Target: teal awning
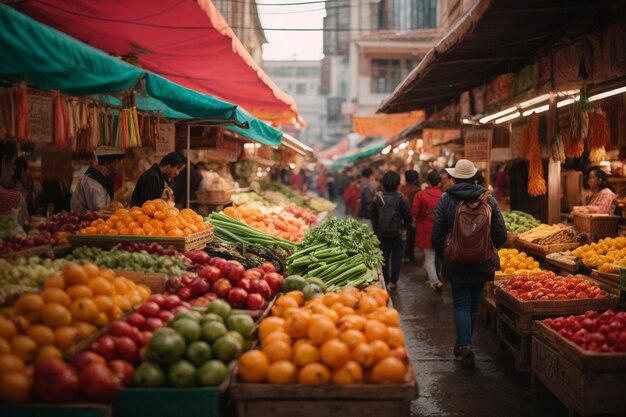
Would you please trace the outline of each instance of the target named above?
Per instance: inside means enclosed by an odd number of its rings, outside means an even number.
[[[360,159],[373,155],[379,152],[387,146],[387,142],[377,142],[356,150],[351,150],[340,155],[337,158],[333,164],[333,166],[340,166],[345,163],[353,162]]]
[[[227,127],[245,137],[263,144],[275,146],[281,143],[282,133],[263,122],[245,114],[235,105],[181,86],[158,75],[141,69],[108,55],[65,34],[35,21],[4,4],[0,5],[0,79],[16,82],[22,80],[37,88],[45,90],[59,90],[68,94],[80,96],[100,94],[111,95],[134,87],[144,78],[147,98],[137,91],[137,105],[140,110],[160,112],[166,117],[174,119],[199,119],[204,123],[237,123]]]

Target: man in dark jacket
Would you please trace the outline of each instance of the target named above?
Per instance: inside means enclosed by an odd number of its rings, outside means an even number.
[[[161,159],[159,164],[154,164],[139,177],[132,195],[131,202],[132,206],[142,206],[145,201],[162,198],[167,186],[167,181],[172,178],[175,178],[185,166],[187,162],[186,157],[182,154],[178,152],[172,152]]]
[[[369,220],[371,216],[370,215],[370,210],[376,190],[377,186],[376,181],[371,179],[373,172],[371,168],[365,168],[362,172],[360,192],[359,213],[358,212],[359,219]]]
[[[471,264],[454,262],[444,259],[443,254],[446,237],[452,231],[457,207],[464,201],[475,201],[488,190],[476,184],[477,170],[472,162],[462,158],[456,163],[455,168],[446,169],[456,183],[442,195],[436,210],[432,236],[433,249],[443,258],[442,276],[451,282],[454,310],[454,316],[457,334],[457,341],[453,352],[456,359],[463,360],[463,367],[470,368],[474,366],[474,355],[472,350],[471,337],[477,319],[481,294],[486,281],[493,280],[495,271],[500,268],[499,258],[496,251],[490,260],[480,263]],[[490,224],[492,243],[497,248],[501,247],[506,240],[507,233],[503,217],[496,200],[490,195],[486,200],[492,211]]]
[[[417,171],[413,170],[407,170],[405,173],[405,185],[400,188],[400,192],[407,197],[411,212],[413,211],[413,204],[416,193],[420,191],[419,180],[419,175]],[[409,226],[405,243],[404,259],[411,263],[414,261],[414,244],[416,236],[416,225],[414,220]]]

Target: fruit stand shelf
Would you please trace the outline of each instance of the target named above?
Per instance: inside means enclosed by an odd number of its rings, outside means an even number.
[[[187,236],[178,238],[174,237],[133,236],[121,235],[71,235],[67,237],[69,241],[74,247],[83,246],[93,246],[103,248],[111,248],[115,246],[119,243],[149,242],[155,242],[164,247],[172,246],[180,251],[187,251],[203,249],[209,243],[213,240],[213,229],[209,229],[204,231]]]
[[[53,253],[51,244],[47,244],[45,245],[41,245],[18,251],[11,252],[5,253],[0,255],[0,259],[1,258],[8,260],[16,259],[21,258],[28,258],[34,256],[47,256],[52,257]]]
[[[567,250],[571,250],[575,249],[581,245],[579,242],[562,243],[547,245],[541,245],[522,240],[523,239],[518,239],[515,243],[516,246],[530,254],[537,256],[541,258],[545,258],[547,254],[557,252],[562,252]]]

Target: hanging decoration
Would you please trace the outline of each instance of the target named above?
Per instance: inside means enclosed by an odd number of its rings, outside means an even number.
[[[12,87],[0,90],[0,139],[14,139],[16,136],[16,114],[15,110],[16,96],[16,90]]]
[[[538,115],[534,112],[529,119],[529,140],[528,155],[529,165],[528,188],[529,195],[534,196],[539,196],[547,193],[547,185],[544,176],[544,172],[541,157],[541,147],[538,132]]]
[[[551,147],[551,154],[550,158],[554,161],[564,162],[566,158],[565,155],[564,145],[561,134],[558,134],[553,137]]]
[[[69,126],[69,114],[67,106],[59,91],[55,91],[53,94],[54,118],[53,142],[56,147],[64,148],[68,146]]]
[[[30,129],[29,128],[28,100],[27,87],[26,83],[22,81],[19,84],[17,92],[17,110],[16,114],[17,118],[17,125],[16,138],[19,140],[25,140],[29,138]]]

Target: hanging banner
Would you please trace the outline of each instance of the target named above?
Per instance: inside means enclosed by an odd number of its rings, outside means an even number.
[[[490,129],[468,129],[464,131],[464,140],[465,158],[475,163],[478,162],[486,162],[490,161],[491,144],[493,135],[493,131]]]
[[[444,129],[424,128],[422,132],[423,146],[424,151],[428,152],[432,151],[434,146],[439,144],[448,142],[452,140],[459,139],[461,138],[461,129]]]
[[[353,116],[353,131],[365,136],[380,136],[388,138],[392,137],[421,121],[425,119],[425,111],[418,110],[406,113],[392,114],[381,114],[358,116]]]

